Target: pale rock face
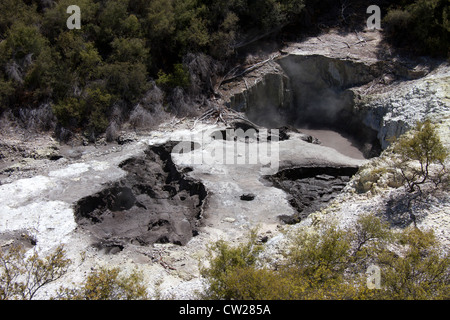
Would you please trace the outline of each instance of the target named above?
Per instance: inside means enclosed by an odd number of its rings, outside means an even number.
[[[361,107],[365,110],[366,114],[364,121],[367,125],[378,131],[378,136],[383,148],[386,148],[392,138],[398,137],[414,126],[417,121],[422,121],[429,117],[435,123],[441,124],[442,130],[448,130],[448,125],[450,117],[450,67],[443,65],[427,76],[423,78],[390,85],[386,88],[384,92],[367,96]],[[442,139],[448,143],[448,135],[443,134]]]

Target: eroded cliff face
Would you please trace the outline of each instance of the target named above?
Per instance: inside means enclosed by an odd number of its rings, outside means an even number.
[[[243,77],[234,88],[225,88],[225,99],[232,108],[245,112],[249,119],[260,125],[275,127],[288,124],[298,127],[324,128],[342,131],[354,137],[367,158],[375,156],[388,146],[392,139],[407,131],[417,121],[431,116],[440,119],[448,117],[448,91],[449,69],[445,64],[432,67],[391,57],[381,58],[379,34],[368,32],[364,34],[326,35],[310,39],[300,44],[290,45],[265,65]]]
[[[244,112],[250,119],[262,125],[274,128],[282,125],[286,123],[286,115],[289,111],[292,103],[292,98],[291,89],[292,85],[290,79],[279,64],[272,61],[261,69],[257,70],[248,77],[242,78],[242,88],[234,91],[227,102],[229,107],[240,112]],[[232,83],[227,86],[232,88],[236,83]]]
[[[447,64],[443,64],[425,76],[421,78],[392,83],[381,87],[375,90],[365,87],[360,88],[354,92],[362,92],[355,101],[355,109],[359,113],[363,115],[364,124],[377,131],[377,136],[383,149],[388,147],[393,138],[398,137],[414,126],[417,121],[422,121],[426,118],[430,118],[435,123],[440,124],[439,128],[443,142],[448,145],[450,142],[448,132],[450,116],[450,68]]]

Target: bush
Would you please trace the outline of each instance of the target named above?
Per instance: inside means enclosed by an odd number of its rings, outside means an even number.
[[[248,241],[236,247],[231,247],[222,240],[211,246],[209,262],[210,266],[201,270],[208,287],[201,297],[212,299],[376,299],[444,299],[450,296],[450,262],[448,253],[436,240],[432,231],[422,232],[415,228],[394,232],[389,229],[388,225],[372,214],[364,214],[358,220],[354,229],[341,229],[333,224],[324,224],[321,229],[303,228],[292,239],[292,244],[285,253],[285,259],[274,267],[264,265],[261,259],[262,247],[256,245],[254,232]],[[381,274],[381,288],[376,290],[368,288],[366,271],[370,265],[379,266]]]
[[[173,73],[167,74],[161,70],[158,73],[158,79],[156,80],[156,84],[161,87],[168,89],[179,87],[183,88],[187,88],[190,83],[189,73],[187,69],[181,64],[175,64],[173,68]]]
[[[384,291],[383,295],[393,299],[448,299],[450,296],[450,257],[448,251],[441,251],[437,241],[432,231],[423,232],[416,228],[405,230],[400,236],[400,242],[406,249],[401,256],[397,256],[386,250],[379,256],[379,263],[382,268],[382,275]]]
[[[61,100],[57,103],[52,105],[52,110],[55,115],[60,123],[65,127],[76,127],[81,126],[82,122],[85,117],[86,104],[84,100],[80,98],[68,97],[67,99]]]
[[[59,246],[52,252],[42,258],[35,249],[29,255],[23,247],[14,245],[8,248],[0,250],[0,300],[20,299],[21,300],[32,300],[43,287],[59,279],[67,273],[68,269],[71,264],[71,260],[66,257],[66,253],[63,246]],[[104,268],[100,268],[92,271],[87,277],[86,281],[81,285],[77,285],[73,288],[58,287],[57,294],[53,299],[74,300],[125,300],[147,299],[149,298],[143,283],[143,274],[135,270],[128,275],[123,275],[121,270],[117,268],[108,269]]]
[[[57,298],[63,300],[146,300],[149,298],[145,287],[142,283],[143,279],[143,275],[135,270],[129,276],[121,275],[121,270],[118,268],[106,269],[108,268],[99,268],[91,272],[82,286],[78,288],[72,289],[65,288],[59,290]]]
[[[65,257],[65,249],[61,246],[57,247],[52,253],[43,258],[39,257],[38,252],[34,251],[31,255],[26,255],[25,248],[18,246],[12,246],[5,252],[0,249],[0,300],[8,300],[12,299],[31,300],[35,297],[36,293],[44,286],[62,277],[67,271],[71,261]]]
[[[404,35],[411,30],[411,26],[413,18],[411,13],[405,10],[393,9],[388,12],[384,19],[385,26],[385,31],[388,37],[396,43],[402,45],[407,44],[407,39]]]
[[[450,10],[446,0],[416,0],[413,3],[389,10],[384,20],[384,23],[387,37],[392,43],[412,50],[417,53],[424,54],[447,56],[450,54],[449,48],[450,46]]]
[[[134,63],[126,62],[116,62],[104,65],[100,69],[100,73],[106,81],[106,86],[109,92],[119,98],[132,103],[138,100],[147,89],[148,85],[147,80],[147,70],[144,64],[138,62]]]
[[[83,97],[69,97],[56,104],[54,104],[52,108],[53,112],[62,126],[68,128],[77,128],[82,127],[87,128],[90,134],[96,135],[104,132],[109,125],[108,112],[113,100],[112,95],[100,88],[88,88]]]
[[[86,103],[89,109],[87,112],[88,124],[88,128],[96,134],[104,133],[109,123],[107,116],[107,112],[111,106],[112,97],[109,93],[99,88],[94,89],[88,89],[87,94]]]
[[[210,264],[210,268],[205,268],[201,270],[201,275],[207,278],[209,286],[207,291],[203,298],[208,299],[238,299],[243,297],[242,290],[246,288],[241,286],[241,282],[237,280],[241,278],[243,274],[255,271],[254,267],[257,260],[257,254],[261,251],[261,247],[256,244],[256,232],[251,232],[249,239],[246,243],[236,247],[230,247],[225,241],[219,241],[210,246],[208,249],[210,257],[214,257],[209,260]],[[253,291],[253,287],[248,289]],[[255,274],[253,275],[260,278]]]
[[[399,138],[394,147],[393,150],[399,157],[396,164],[400,171],[410,192],[414,192],[416,189],[420,191],[420,186],[433,178],[433,174],[431,171],[433,165],[439,166],[440,168],[437,174],[438,182],[441,180],[440,173],[445,171],[445,167],[444,163],[449,154],[448,150],[444,147],[436,130],[436,126],[432,124],[429,119],[424,122],[418,122],[412,132],[406,134]],[[418,164],[417,166],[414,162]]]

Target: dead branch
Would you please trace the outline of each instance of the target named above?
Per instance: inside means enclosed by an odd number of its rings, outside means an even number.
[[[212,107],[195,120],[192,129],[196,126],[197,122],[202,121],[210,121],[216,124],[220,122],[228,126],[230,122],[238,120],[245,122],[249,125],[253,127],[260,127],[247,119],[238,112],[225,106],[216,105]]]
[[[227,77],[231,72],[232,71],[236,70],[238,67],[233,68],[230,72],[228,72],[226,76],[220,81],[217,87],[218,90],[222,85],[223,84],[234,80],[241,77],[247,73],[275,59],[281,55],[277,54],[263,61],[257,63],[247,68],[240,73],[236,75],[230,76],[232,77]]]

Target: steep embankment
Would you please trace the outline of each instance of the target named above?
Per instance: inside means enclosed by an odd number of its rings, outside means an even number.
[[[264,65],[243,75],[238,81],[223,84],[220,89],[224,100],[229,106],[246,113],[250,119],[256,123],[273,127],[287,124],[303,128],[333,129],[348,134],[368,158],[377,155],[388,146],[391,139],[407,131],[418,120],[422,120],[426,117],[433,117],[440,120],[448,117],[448,66],[444,63],[424,59],[413,61],[390,55],[382,51],[380,32],[372,32],[342,34],[333,32],[308,39],[303,42],[290,44],[279,53],[272,55]]]

